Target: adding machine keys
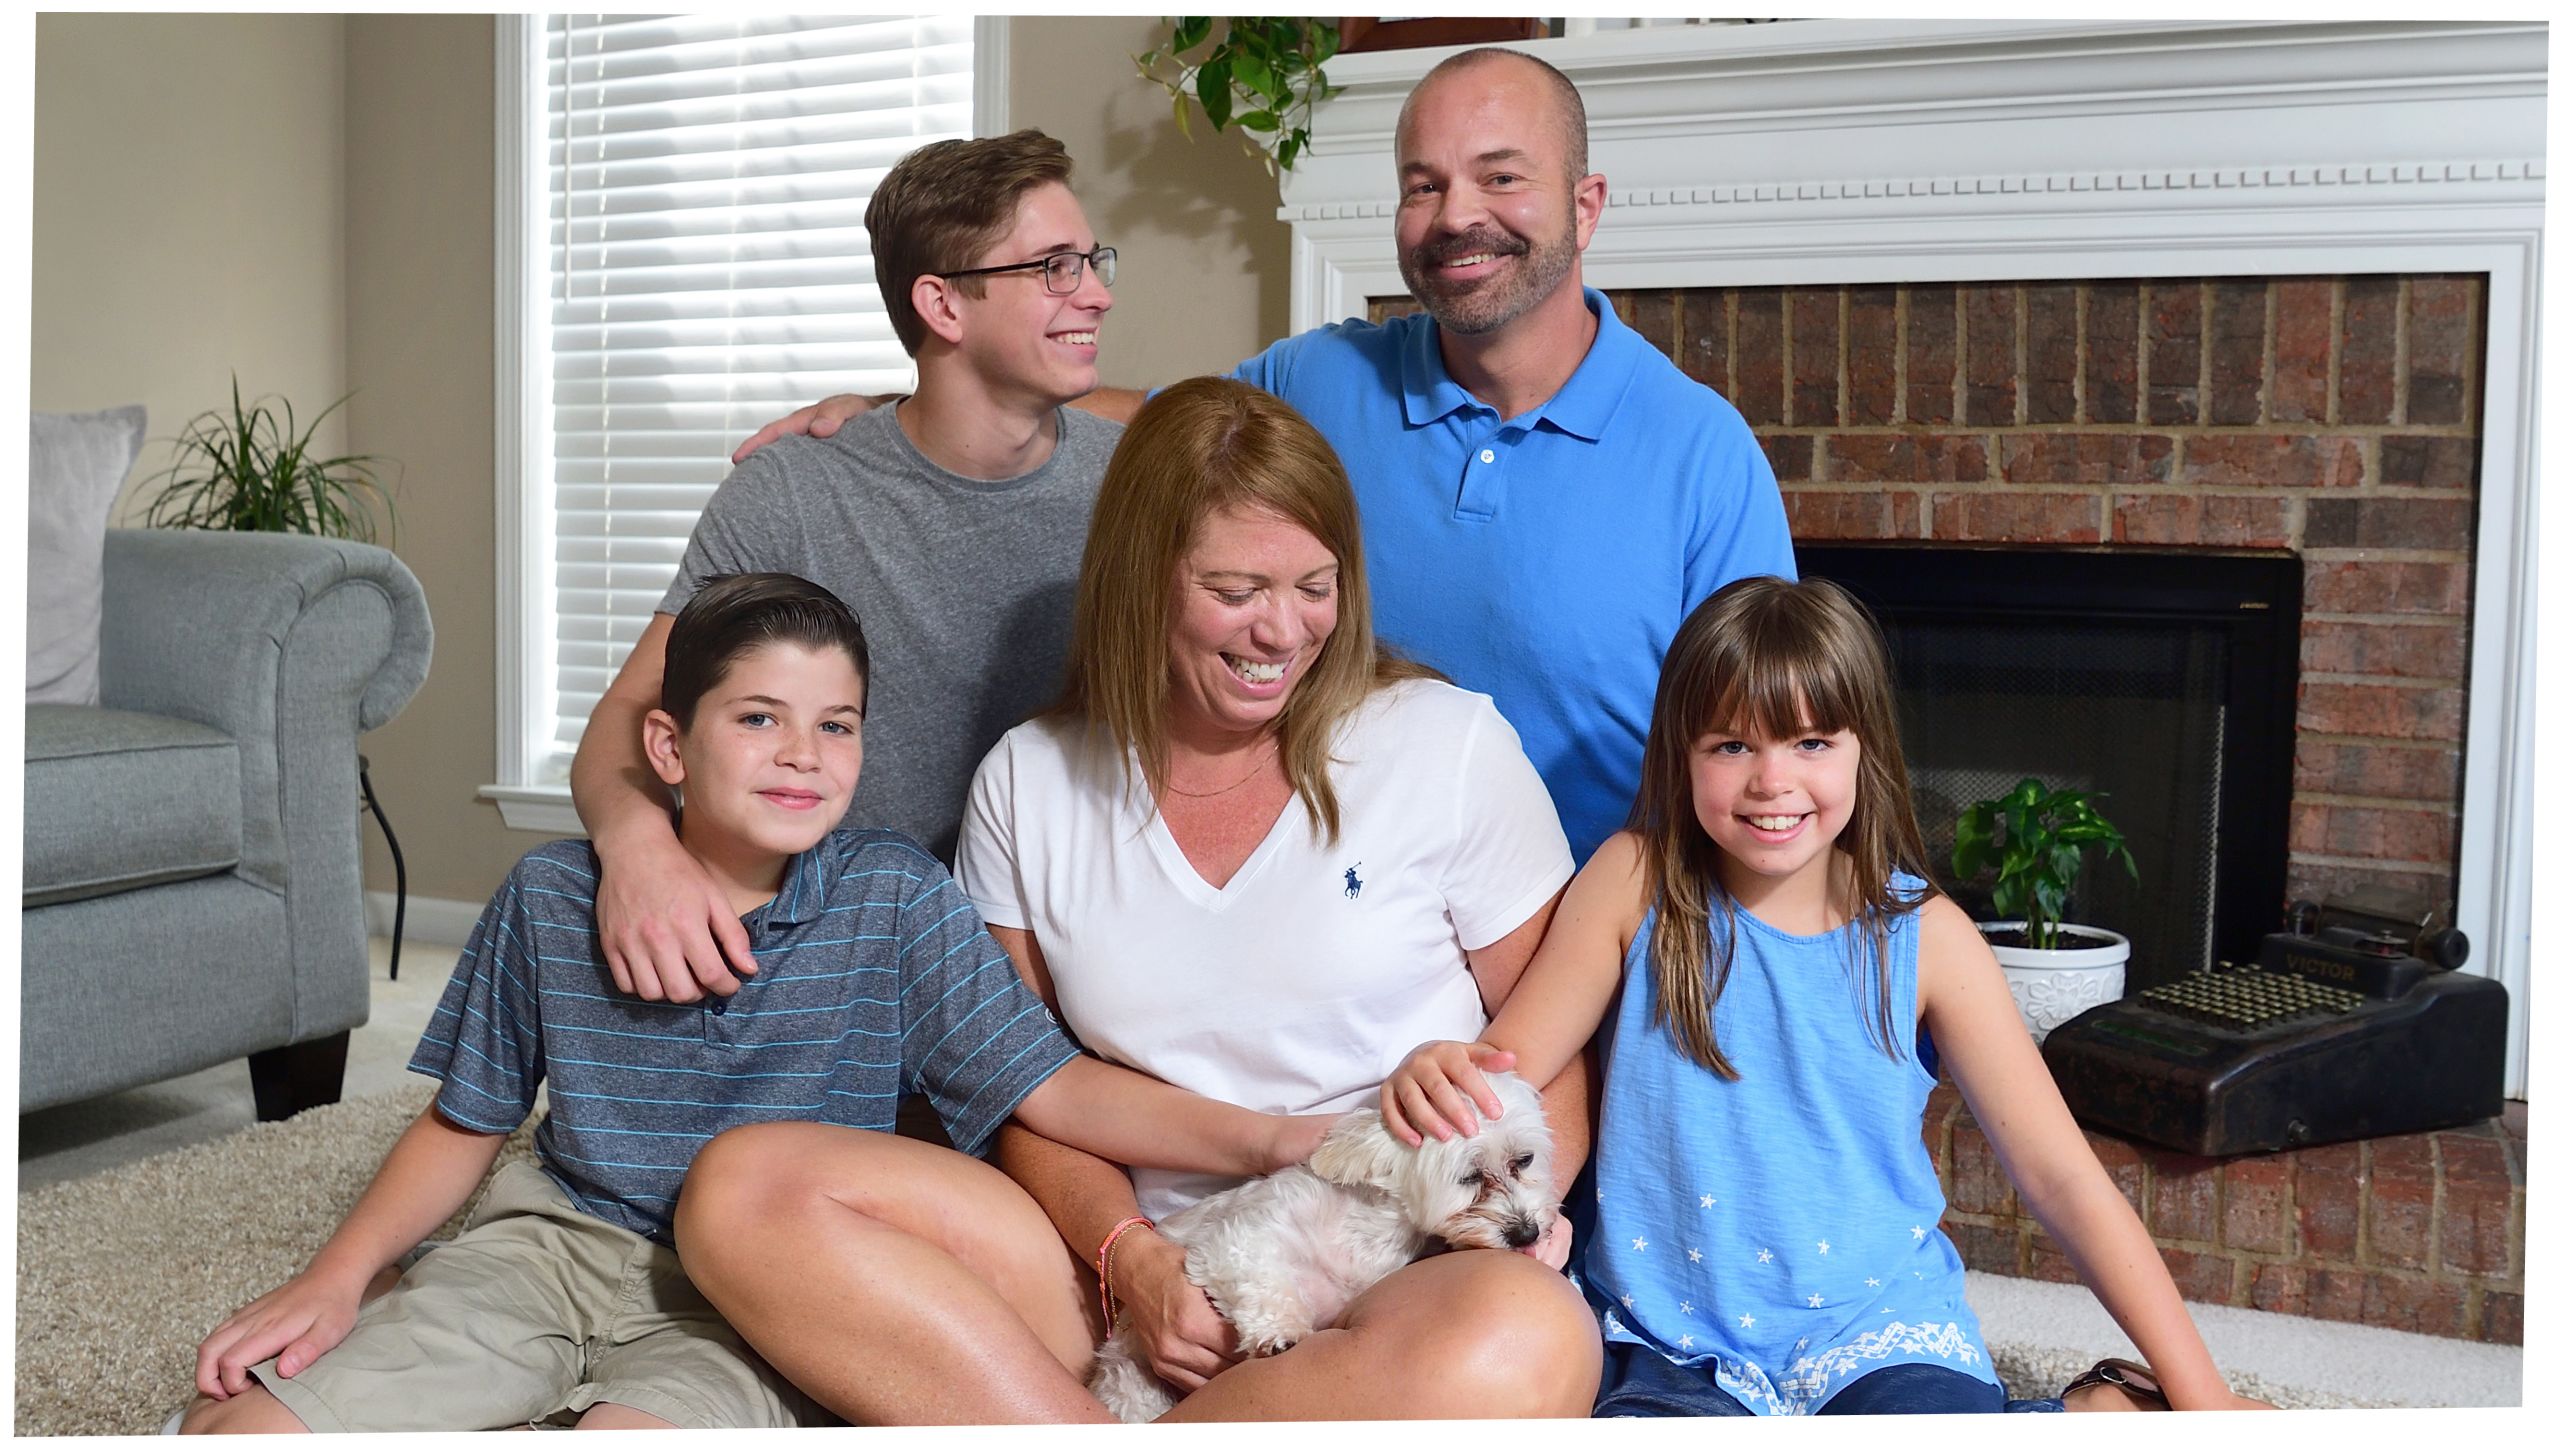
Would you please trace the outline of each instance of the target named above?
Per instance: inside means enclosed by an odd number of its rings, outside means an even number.
[[[2501,984],[2457,972],[2468,955],[2467,941],[2419,898],[2369,885],[2323,905],[2296,904],[2287,915],[2293,929],[2265,937],[2254,962],[2196,972],[2078,1015],[2048,1035],[2042,1055],[2077,1119],[2188,1153],[2211,1156],[2273,1151],[2458,1125],[2496,1116],[2503,1108],[2508,995]]]

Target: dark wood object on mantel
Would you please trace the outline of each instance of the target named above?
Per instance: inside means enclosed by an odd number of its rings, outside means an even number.
[[[1548,33],[1545,20],[1533,17],[1435,17],[1396,19],[1369,17],[1340,17],[1341,51],[1355,52],[1497,43],[1542,38]]]

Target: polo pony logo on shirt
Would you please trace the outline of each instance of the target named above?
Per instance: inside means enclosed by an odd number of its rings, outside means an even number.
[[[1357,899],[1362,895],[1363,883],[1359,873],[1360,861],[1345,869],[1343,894],[1346,898]]]

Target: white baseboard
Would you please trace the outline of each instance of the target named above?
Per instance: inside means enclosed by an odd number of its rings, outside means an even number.
[[[403,940],[458,948],[466,943],[485,906],[479,903],[413,895],[408,898],[403,927]],[[394,892],[367,892],[364,896],[368,934],[387,937],[391,934],[396,902]]]

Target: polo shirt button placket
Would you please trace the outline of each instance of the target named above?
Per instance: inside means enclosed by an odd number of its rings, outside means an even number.
[[[1469,455],[1462,475],[1456,510],[1459,517],[1469,519],[1491,519],[1499,513],[1502,497],[1502,475],[1494,468],[1501,456],[1492,445],[1486,443]]]

